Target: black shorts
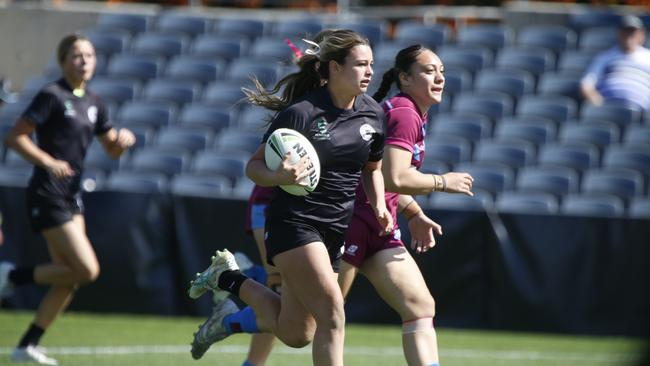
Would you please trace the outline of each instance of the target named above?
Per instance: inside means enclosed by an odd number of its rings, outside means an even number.
[[[31,193],[27,195],[27,203],[28,213],[32,229],[36,232],[40,232],[47,229],[63,225],[65,223],[72,220],[74,215],[83,214],[83,204],[79,196],[73,198],[55,197],[49,197]]]
[[[274,265],[272,258],[276,255],[292,249],[300,247],[313,242],[323,242],[327,249],[333,269],[338,273],[344,242],[344,234],[333,230],[329,230],[325,228],[318,228],[310,224],[281,219],[279,220],[267,218],[265,228],[265,243],[267,254],[267,263]]]

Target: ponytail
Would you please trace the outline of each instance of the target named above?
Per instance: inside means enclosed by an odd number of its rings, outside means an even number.
[[[390,90],[393,82],[397,82],[396,78],[397,79],[399,72],[398,68],[393,67],[385,72],[382,77],[382,80],[380,86],[373,96],[372,96],[375,101],[380,102],[384,99]]]

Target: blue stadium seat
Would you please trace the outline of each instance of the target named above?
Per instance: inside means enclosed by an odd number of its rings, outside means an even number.
[[[236,129],[227,129],[222,131],[216,137],[213,144],[214,150],[221,151],[226,153],[230,151],[238,151],[247,153],[250,156],[259,148],[262,143],[262,133],[247,131]]]
[[[13,187],[24,188],[28,186],[29,180],[32,174],[32,166],[10,166],[0,165],[0,187]]]
[[[125,170],[149,173],[156,173],[163,174],[169,177],[182,172],[186,171],[189,165],[189,155],[185,152],[181,150],[164,148],[165,147],[155,147],[138,150],[134,152],[132,158],[127,162],[120,166],[120,170]]]
[[[564,197],[561,206],[561,213],[574,216],[601,217],[620,217],[625,213],[623,200],[616,196],[604,195],[571,194]]]
[[[563,125],[560,131],[560,141],[567,143],[587,143],[595,145],[602,148],[619,141],[619,130],[618,126],[610,122],[592,122],[594,123],[576,124],[571,124],[571,123]]]
[[[172,180],[170,186],[170,190],[173,195],[182,196],[208,198],[218,198],[231,197],[232,189],[230,181],[225,177],[218,175],[209,175],[186,173],[175,176]]]
[[[650,176],[650,151],[648,144],[632,144],[628,145],[617,145],[611,146],[605,151],[603,159],[603,167],[620,168],[625,168],[639,171],[647,176]]]
[[[440,46],[449,42],[450,36],[450,32],[448,26],[444,24],[424,24],[420,22],[412,21],[402,21],[398,23],[395,31],[394,40],[408,45],[415,44],[421,44],[435,51]]]
[[[189,128],[186,126],[174,126],[172,127],[165,128],[158,132],[154,146],[160,148],[176,149],[186,151],[193,153],[204,149],[212,142],[213,134],[211,130],[204,128]]]
[[[450,165],[440,161],[435,160],[431,161],[425,159],[422,164],[419,170],[425,174],[436,174],[440,175],[451,171]]]
[[[248,59],[246,60],[240,60],[232,64],[227,73],[226,80],[233,82],[239,82],[243,84],[242,86],[251,85],[251,76],[255,76],[260,82],[264,86],[269,88],[273,86],[277,79],[277,69],[275,65],[269,65],[268,63],[257,60],[252,60]]]
[[[206,58],[230,61],[239,57],[247,50],[248,42],[244,40],[230,37],[219,37],[212,34],[206,34],[196,38],[191,48],[191,54]]]
[[[650,219],[650,198],[644,198],[642,199],[636,199],[631,202],[629,208],[628,212],[628,216],[633,218]]]
[[[383,71],[385,71],[390,68],[394,65],[395,58],[398,52],[402,49],[409,46],[411,44],[407,44],[397,41],[386,41],[376,45],[373,49],[373,56],[375,64],[373,67],[375,73],[372,80],[377,80],[377,82],[381,82],[381,76],[383,75]],[[385,68],[380,74],[378,71],[378,64],[382,64]]]
[[[131,40],[131,34],[125,31],[117,31],[108,32],[92,29],[83,33],[92,43],[95,49],[96,53],[100,53],[109,56],[123,52],[129,48]]]
[[[456,113],[452,114],[442,113],[434,117],[432,125],[429,129],[431,131],[431,135],[441,139],[445,136],[452,136],[461,137],[471,142],[475,142],[483,138],[490,137],[491,135],[492,126],[489,118],[482,115],[467,113]]]
[[[204,151],[197,154],[192,163],[191,172],[198,174],[203,174],[220,175],[226,177],[230,180],[231,186],[234,187],[237,182],[245,177],[245,168],[248,160],[248,156],[234,155],[226,155],[226,154],[213,151]]]
[[[149,29],[151,22],[151,18],[147,16],[138,14],[110,13],[101,13],[98,18],[97,22],[96,29],[107,33],[111,33],[114,31],[126,31],[132,34],[135,34],[147,31]]]
[[[573,118],[577,115],[577,103],[570,98],[562,96],[545,96],[536,95],[532,96],[526,96],[521,99],[517,106],[517,116],[526,117],[539,117],[551,119],[557,123],[562,123],[567,121],[568,119]]]
[[[123,79],[104,77],[96,77],[91,80],[89,84],[89,89],[101,97],[103,102],[112,102],[119,105],[125,102],[134,100],[139,93],[141,86],[138,81],[131,79]]]
[[[18,103],[14,103],[3,106],[1,110],[8,108],[17,104],[23,104],[27,103],[46,85],[59,79],[61,75],[50,75],[44,74],[28,78],[24,84],[20,94]]]
[[[480,70],[487,67],[492,66],[493,62],[491,53],[489,49],[481,47],[472,47],[470,48],[459,46],[446,45],[439,48],[437,52],[436,52],[446,67],[458,67],[468,71],[474,75]]]
[[[583,31],[578,44],[578,49],[582,51],[586,51],[590,52],[595,51],[603,51],[617,45],[618,43],[618,27],[614,26],[615,27],[602,27],[590,28]]]
[[[120,159],[113,159],[106,154],[103,148],[99,142],[93,142],[87,152],[85,157],[84,164],[84,168],[99,170],[107,173],[118,169],[120,163]]]
[[[229,81],[211,83],[205,88],[201,99],[203,102],[218,105],[232,107],[236,105],[246,105],[245,95],[241,89],[242,85],[236,81],[231,82]]]
[[[114,55],[110,60],[108,65],[107,76],[115,78],[125,78],[136,79],[141,81],[145,81],[160,76],[164,63],[163,59],[150,55],[140,55],[128,53]]]
[[[178,121],[180,126],[195,127],[201,127],[208,128],[216,133],[230,126],[231,113],[229,109],[223,106],[199,103],[195,103],[187,106],[182,110]]]
[[[373,47],[384,41],[386,37],[386,30],[387,26],[384,20],[380,19],[366,19],[364,20],[347,22],[347,21],[337,23],[334,28],[345,29],[350,29],[366,37],[370,42]]]
[[[211,60],[198,56],[186,55],[177,57],[170,61],[166,69],[165,74],[167,78],[185,81],[189,81],[204,85],[208,83],[213,82],[222,78],[225,72],[226,66],[223,61],[215,60]]]
[[[464,163],[454,166],[454,171],[461,172],[466,172],[472,175],[474,179],[473,186],[473,191],[478,190],[484,191],[493,194],[504,191],[511,190],[514,186],[515,178],[514,170],[510,167],[502,164],[494,163],[472,162],[470,163]]]
[[[621,16],[618,14],[602,10],[596,11],[592,8],[586,7],[583,12],[577,13],[571,13],[569,16],[569,24],[572,28],[581,33],[587,29],[598,27],[615,27],[617,28],[620,22]]]
[[[471,73],[465,70],[457,68],[445,68],[445,82],[443,99],[451,97],[452,98],[459,93],[464,92],[471,91],[473,88],[472,77]]]
[[[4,165],[8,167],[20,167],[29,168],[34,166],[13,149],[7,149],[4,161]]]
[[[198,98],[200,88],[197,84],[190,81],[185,81],[170,79],[154,79],[147,84],[142,94],[142,99],[146,101],[155,102],[174,103],[179,107],[194,101]]]
[[[485,205],[492,205],[492,196],[486,192],[480,192],[473,188],[474,196],[469,196],[462,194],[451,194],[437,193],[431,194],[428,203],[429,207],[438,210],[449,210],[472,211],[484,211]]]
[[[293,58],[293,53],[282,38],[277,37],[262,37],[257,39],[252,45],[250,52],[250,57],[259,60],[263,60],[271,63],[275,62],[282,63],[290,63]]]
[[[581,172],[590,168],[597,167],[599,162],[599,156],[598,149],[595,145],[573,143],[569,144],[559,143],[550,143],[541,147],[538,156],[538,161],[541,166],[558,166],[571,168]]]
[[[509,47],[505,47],[497,54],[496,65],[497,69],[505,69],[503,70],[518,69],[523,70],[531,73],[536,77],[545,72],[551,70],[555,67],[555,57],[550,50],[539,48],[533,49],[529,48]]]
[[[222,18],[216,22],[215,31],[216,34],[222,37],[244,37],[251,40],[261,36],[264,32],[264,22],[260,20],[246,19]]]
[[[637,171],[626,169],[621,169],[615,167],[610,169],[599,169],[589,170],[584,173],[581,186],[581,192],[589,194],[607,194],[614,195],[628,201],[636,196],[640,197],[643,193],[643,185],[644,181],[641,173]]]
[[[135,145],[131,147],[129,151],[134,151],[141,148],[149,146],[152,144],[155,134],[155,130],[151,127],[140,125],[135,125],[127,127],[133,133],[136,138]],[[115,125],[114,128],[118,129],[124,126]]]
[[[147,32],[139,35],[134,38],[131,45],[131,52],[137,54],[146,55],[150,55],[158,57],[169,58],[179,55],[187,51],[189,47],[189,39],[181,35],[175,34],[151,32]]]
[[[520,169],[517,175],[516,185],[517,191],[532,192],[541,192],[553,194],[557,196],[567,195],[566,194],[578,192],[579,188],[579,177],[575,170],[566,167],[552,166],[543,166],[539,167],[527,167]]]
[[[639,123],[641,118],[641,113],[638,111],[618,103],[606,103],[600,106],[597,106],[589,104],[585,105],[581,111],[580,118],[583,121],[587,121],[591,119],[609,121],[613,122],[622,127],[635,123]]]
[[[466,161],[471,157],[471,144],[467,141],[459,137],[446,136],[439,138],[434,137],[432,138],[427,138],[425,141],[426,146],[423,161],[432,161],[432,160],[444,162],[451,165]]]
[[[258,133],[261,136],[266,130],[271,117],[273,116],[273,112],[264,108],[255,106],[249,106],[244,108],[239,114],[235,126],[239,129]]]
[[[192,38],[205,33],[211,28],[211,21],[205,18],[194,16],[190,16],[182,14],[170,12],[165,12],[157,17],[157,21],[154,26],[154,29],[160,32],[167,33],[178,33]]]
[[[474,150],[473,161],[481,163],[497,163],[506,165],[515,168],[519,168],[532,163],[535,155],[535,149],[534,145],[526,141],[514,140],[505,141],[491,140],[481,140],[476,145]]]
[[[176,114],[176,108],[169,104],[158,102],[148,102],[140,100],[124,103],[117,113],[117,120],[126,127],[133,125],[142,125],[157,129],[163,126],[169,126],[175,120]]]
[[[556,214],[559,210],[559,206],[558,199],[551,194],[540,192],[516,192],[511,191],[507,192],[503,192],[496,197],[495,203],[495,207],[499,212],[523,214]]]
[[[286,20],[284,19],[276,23],[272,30],[272,35],[282,39],[288,38],[293,39],[300,39],[302,38],[311,39],[319,32],[323,29],[323,25],[317,17],[312,19]],[[296,47],[303,48],[303,45],[296,44]]]
[[[147,172],[121,171],[113,172],[107,179],[103,189],[107,190],[123,192],[144,193],[150,193],[154,194],[167,192],[168,186],[168,180],[164,174]]]
[[[518,32],[517,44],[521,47],[536,48],[542,48],[551,50],[557,55],[561,53],[565,50],[575,48],[577,36],[575,32],[569,28],[564,26],[558,25],[540,24],[542,25],[532,25],[526,26]]]
[[[17,103],[5,104],[0,108],[0,125],[8,125],[13,126],[16,122],[22,115],[28,106],[31,101],[30,99],[20,99]]]
[[[466,47],[476,47],[474,46],[486,47],[496,54],[499,49],[511,45],[513,38],[513,33],[511,29],[503,25],[491,24],[480,24],[476,25],[472,25],[462,26],[458,28],[457,40],[457,44]]]
[[[590,50],[568,50],[561,53],[557,68],[559,74],[571,74],[579,76],[581,77],[599,52]]]
[[[519,70],[485,70],[476,76],[475,85],[475,91],[484,92],[497,91],[508,95],[515,99],[519,98],[527,94],[533,93],[535,88],[535,81],[533,75],[525,71]]]
[[[623,139],[623,143],[631,145],[636,144],[650,144],[650,126],[631,125],[625,129],[625,133]]]
[[[453,103],[452,110],[455,113],[473,113],[483,115],[495,121],[503,117],[513,115],[513,102],[511,97],[505,94],[494,92],[474,92],[476,93],[470,92],[468,93],[462,93],[456,96]]]
[[[580,83],[581,75],[571,72],[546,72],[541,76],[539,80],[538,93],[542,95],[560,95],[569,97],[577,101],[581,101],[583,97],[582,98]]]
[[[502,119],[495,127],[494,138],[497,140],[524,140],[538,146],[555,139],[556,131],[554,122],[547,120],[526,120],[519,118],[513,118],[511,119]]]

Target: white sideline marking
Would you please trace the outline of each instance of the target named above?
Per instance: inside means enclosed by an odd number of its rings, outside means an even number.
[[[630,353],[566,352],[514,351],[497,351],[454,348],[440,350],[441,358],[493,359],[502,360],[527,360],[574,361],[608,363],[613,362],[634,361],[639,359],[639,355]],[[121,355],[144,354],[189,354],[190,346],[172,345],[136,345],[134,346],[108,346],[86,347],[47,347],[47,353],[53,355]],[[367,356],[391,356],[402,357],[402,347],[345,347],[345,354]],[[210,353],[246,354],[249,346],[237,345],[221,346],[210,348]],[[288,354],[311,354],[311,348],[296,349],[283,346],[277,346],[273,348],[273,353]],[[14,348],[0,347],[0,354],[10,354]]]

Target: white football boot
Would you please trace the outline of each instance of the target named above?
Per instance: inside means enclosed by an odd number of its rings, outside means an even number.
[[[43,348],[37,346],[29,345],[27,347],[15,348],[11,355],[11,360],[15,363],[34,363],[42,365],[51,365],[55,366],[59,364],[55,359],[48,357],[44,352]]]
[[[191,354],[194,359],[200,359],[207,351],[211,345],[229,336],[223,323],[225,317],[240,310],[235,303],[229,298],[226,298],[213,307],[213,311],[211,315],[199,328],[198,332],[195,333],[193,341],[191,345]]]
[[[211,290],[215,292],[215,296],[221,295],[222,300],[228,296],[228,292],[227,292],[218,288],[218,282],[220,275],[225,271],[239,270],[239,267],[234,256],[226,248],[222,251],[216,251],[215,255],[211,258],[212,263],[207,269],[200,273],[197,273],[196,278],[191,283],[191,285],[188,291],[190,298],[195,299],[199,298],[204,292]]]

